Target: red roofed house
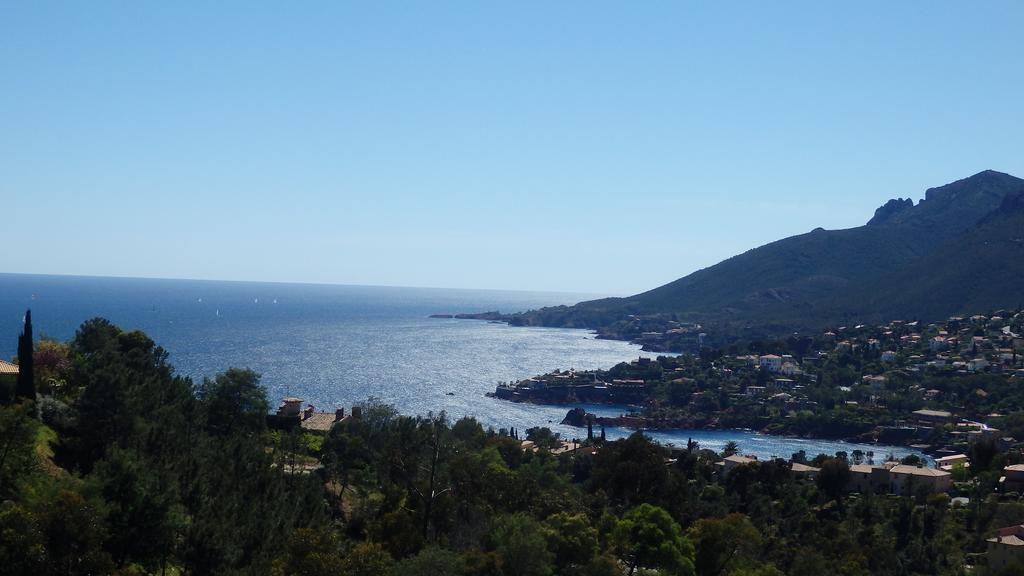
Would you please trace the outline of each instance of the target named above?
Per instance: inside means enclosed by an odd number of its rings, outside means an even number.
[[[1013,564],[1024,563],[1024,525],[1016,525],[997,530],[995,536],[987,540],[987,557],[989,571],[996,573]]]

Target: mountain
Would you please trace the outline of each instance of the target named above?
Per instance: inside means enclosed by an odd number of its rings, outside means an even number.
[[[628,315],[656,316],[694,322],[724,330],[743,329],[777,333],[816,328],[838,322],[875,321],[898,318],[936,319],[959,313],[1018,306],[1024,299],[1024,180],[991,170],[927,191],[924,200],[894,199],[879,208],[865,226],[841,230],[818,229],[756,248],[652,290],[629,297],[600,299],[569,306],[547,308],[510,317],[517,324],[603,328],[622,322]]]
[[[854,316],[881,319],[902,316],[936,319],[956,314],[981,312],[998,308],[1019,308],[1024,302],[1024,189],[1006,196],[999,208],[984,216],[972,229],[947,242],[916,262],[891,274],[866,280],[857,286],[857,290],[840,295],[833,303]],[[898,287],[897,292],[888,288]]]

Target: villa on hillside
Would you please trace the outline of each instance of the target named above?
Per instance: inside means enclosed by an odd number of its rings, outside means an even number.
[[[1020,492],[1024,487],[1024,464],[1006,465],[1003,470],[1003,474],[999,481],[1001,490],[1008,492]]]
[[[815,467],[798,462],[791,462],[791,470],[794,475],[799,478],[807,478],[814,479],[820,471],[820,468]]]
[[[276,413],[276,417],[282,421],[297,423],[302,429],[325,432],[329,431],[334,425],[347,419],[344,408],[339,408],[333,412],[317,412],[314,406],[310,405],[302,409],[303,398],[289,397],[283,399]]]
[[[968,468],[970,464],[968,456],[964,454],[955,454],[938,458],[935,461],[935,467],[941,470],[951,471],[954,466],[958,464]]]
[[[761,368],[769,371],[770,372],[780,372],[781,370],[783,358],[780,356],[772,354],[768,354],[759,357],[758,361]]]
[[[910,495],[920,486],[925,486],[930,493],[947,492],[952,486],[952,473],[942,470],[901,464],[890,469],[890,493],[901,495]]]
[[[994,537],[987,539],[987,549],[986,554],[989,570],[994,572],[1002,570],[1014,563],[1024,563],[1024,525],[1016,525],[998,529]]]
[[[880,466],[861,464],[850,466],[851,477],[847,486],[847,491],[863,493],[868,492],[902,495],[910,495],[921,486],[925,486],[930,493],[947,492],[952,486],[952,474],[944,470],[888,462]]]
[[[728,475],[730,471],[739,466],[750,464],[758,462],[757,458],[752,456],[742,456],[737,454],[733,454],[724,458],[723,461],[716,463],[720,477],[724,480]]]
[[[938,427],[954,421],[955,419],[952,413],[947,411],[937,410],[922,409],[912,412],[912,419],[917,425],[925,427]]]

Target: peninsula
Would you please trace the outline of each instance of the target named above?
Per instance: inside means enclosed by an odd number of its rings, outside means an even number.
[[[1024,299],[1024,179],[989,170],[925,192],[924,200],[894,199],[879,207],[864,226],[842,230],[816,230],[761,246],[647,292],[624,298],[609,298],[515,313],[458,314],[453,317],[504,321],[514,325],[595,329],[599,337],[632,341],[651,351],[698,351],[703,344],[725,346],[738,341],[777,337],[794,333],[815,334],[836,323],[849,326],[884,323],[893,318],[931,322],[981,311],[1018,308]]]

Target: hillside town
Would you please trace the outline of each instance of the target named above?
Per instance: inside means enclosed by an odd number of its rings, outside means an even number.
[[[1015,504],[1024,490],[1024,425],[1018,413],[1024,408],[1024,312],[1002,310],[991,314],[949,318],[943,322],[894,321],[880,326],[837,326],[810,338],[793,337],[775,342],[758,342],[722,350],[703,348],[698,356],[661,356],[656,359],[640,358],[605,371],[560,371],[498,386],[493,396],[518,402],[629,404],[629,412],[617,417],[599,417],[578,408],[569,411],[564,423],[588,428],[588,439],[595,437],[592,428],[610,426],[627,426],[642,429],[748,426],[767,432],[847,437],[855,440],[911,446],[928,454],[930,458],[876,459],[874,453],[857,451],[834,455],[845,463],[839,491],[854,499],[872,495],[916,496],[944,495],[951,507],[977,507],[979,502]],[[833,455],[794,454],[791,458],[762,461],[735,448],[713,457],[717,480],[728,485],[739,471],[754,476],[761,465],[782,466],[795,478],[817,479]],[[1024,523],[997,528],[984,542],[986,549],[963,568],[982,567],[983,573],[1006,573],[1024,562]],[[560,451],[593,450],[589,442],[578,445],[562,441]],[[649,343],[671,334],[646,334]],[[523,447],[536,450],[530,440]]]
[[[555,404],[598,403],[627,406],[627,413],[617,417],[593,417],[571,413],[567,423],[582,425],[589,419],[599,424],[653,429],[748,428],[765,432],[914,446],[938,458],[962,452],[981,437],[1006,449],[1016,444],[1017,422],[1003,431],[1003,416],[1024,406],[1024,396],[1019,389],[1024,380],[1024,313],[1004,310],[992,314],[950,318],[944,322],[893,321],[880,326],[838,326],[811,337],[795,335],[787,339],[747,343],[723,349],[702,348],[699,354],[642,358],[602,371],[559,371],[496,387],[494,396],[503,400]]]

